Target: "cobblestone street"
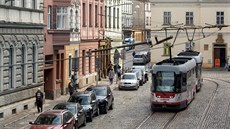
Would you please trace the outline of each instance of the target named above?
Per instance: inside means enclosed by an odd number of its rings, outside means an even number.
[[[206,70],[202,73],[204,78],[202,90],[196,94],[196,98],[194,100],[187,109],[179,112],[152,112],[150,109],[150,81],[143,86],[142,86],[137,90],[129,90],[119,91],[116,84],[111,85],[114,94],[115,100],[115,104],[114,109],[109,111],[108,114],[103,114],[99,116],[93,118],[93,122],[88,122],[86,126],[80,128],[85,129],[127,129],[158,129],[162,128],[177,129],[188,129],[193,128],[204,129],[208,128],[211,129],[215,129],[228,128],[230,124],[229,123],[229,112],[230,84],[227,82],[229,78],[230,73],[226,71],[216,71]],[[34,110],[26,111],[6,120],[1,120],[1,128],[9,129],[28,128],[30,127],[28,122],[34,120],[37,115],[35,108]],[[55,104],[66,100],[69,96],[62,96],[60,100],[54,101],[49,101],[44,105],[46,110],[50,109]],[[109,83],[105,80],[99,83]],[[17,119],[22,118],[21,121]]]

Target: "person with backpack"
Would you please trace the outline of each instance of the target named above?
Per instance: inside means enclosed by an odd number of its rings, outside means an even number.
[[[36,99],[36,104],[38,112],[38,113],[42,112],[43,108],[43,96],[44,96],[40,88],[39,87],[35,95]]]

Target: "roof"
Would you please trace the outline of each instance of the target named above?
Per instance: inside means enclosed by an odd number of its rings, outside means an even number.
[[[195,59],[196,63],[202,63],[203,62],[203,58],[201,53],[196,51],[190,51],[192,50],[188,51],[181,52],[176,56],[179,57],[183,57],[188,58],[186,57],[191,57]]]
[[[176,57],[172,58],[172,61],[169,60],[171,59],[166,59],[157,63],[153,66],[152,73],[155,73],[159,71],[172,71],[178,74],[181,72],[185,73],[186,72],[190,70],[196,66],[196,62],[195,59],[194,59],[190,57],[184,58],[186,57],[180,58],[182,57]]]
[[[56,105],[54,106],[60,105],[58,106],[63,105],[74,105],[75,107],[76,103],[72,102],[61,102],[63,103],[59,103]]]
[[[39,115],[50,115],[48,114],[53,115],[58,115],[62,114],[68,110],[49,110],[44,112],[43,112]]]

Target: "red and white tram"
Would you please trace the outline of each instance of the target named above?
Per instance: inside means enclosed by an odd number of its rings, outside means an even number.
[[[196,92],[196,62],[194,58],[190,57],[184,58],[186,57],[175,57],[170,60],[171,59],[167,59],[157,63],[156,64],[151,71],[152,76],[151,95],[151,107],[152,111],[159,109],[182,109],[187,107],[190,102],[194,99]]]

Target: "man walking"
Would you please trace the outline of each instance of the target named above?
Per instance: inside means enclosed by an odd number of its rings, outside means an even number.
[[[109,73],[108,75],[109,79],[111,85],[113,83],[114,73],[113,69],[111,69],[110,68]]]
[[[40,88],[39,87],[35,95],[36,99],[36,104],[38,112],[38,113],[42,112],[43,106],[43,94]]]
[[[72,82],[72,78],[68,85],[68,88],[70,96],[74,93],[75,90],[73,80]]]

